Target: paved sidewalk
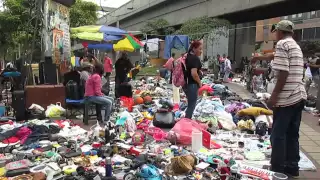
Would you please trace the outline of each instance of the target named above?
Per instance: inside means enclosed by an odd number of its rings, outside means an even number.
[[[320,127],[318,121],[319,118],[312,115],[312,114],[305,112],[303,112],[302,120],[300,128],[300,146],[302,150],[314,164],[317,168],[317,172],[307,171],[301,171],[299,180],[300,179],[316,179],[320,180]],[[227,83],[229,84],[225,84],[231,91],[235,92],[241,97],[244,99],[248,99],[252,98],[252,94],[247,91],[244,87],[238,84],[234,83]]]

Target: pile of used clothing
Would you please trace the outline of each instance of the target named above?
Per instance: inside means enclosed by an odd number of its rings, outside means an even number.
[[[276,175],[272,172],[261,168],[263,164],[268,166],[271,152],[271,148],[268,131],[272,124],[272,112],[262,105],[265,104],[258,99],[244,101],[225,86],[209,81],[201,91],[199,100],[196,107],[193,120],[184,118],[186,103],[183,97],[180,103],[173,103],[171,87],[161,79],[153,78],[149,78],[132,82],[134,88],[133,97],[122,97],[122,104],[116,112],[110,122],[103,124],[98,123],[90,128],[81,127],[70,120],[31,120],[24,123],[8,122],[0,125],[0,147],[1,151],[0,158],[1,163],[0,172],[1,179],[32,179],[36,180],[71,179],[91,180],[96,179],[160,179],[174,178],[181,179],[226,179],[230,178],[239,179],[247,177],[263,178],[267,176],[270,180]],[[301,155],[304,169],[314,169],[314,165]]]

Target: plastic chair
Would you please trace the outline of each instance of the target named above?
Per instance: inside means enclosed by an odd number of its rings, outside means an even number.
[[[90,117],[92,117],[96,116],[98,121],[100,122],[102,121],[102,117],[101,113],[102,107],[100,104],[93,103],[88,101],[84,101],[84,108],[83,123],[86,125],[90,124],[88,122]],[[96,113],[93,113],[92,110],[93,108],[91,107],[95,107],[95,109]],[[88,112],[91,110],[91,113]]]

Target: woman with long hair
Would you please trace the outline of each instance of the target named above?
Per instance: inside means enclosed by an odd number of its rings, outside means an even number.
[[[105,109],[105,117],[104,122],[109,121],[112,110],[113,102],[114,104],[114,99],[110,97],[106,96],[102,93],[102,81],[101,79],[104,73],[104,69],[102,64],[100,63],[96,63],[94,67],[93,73],[86,82],[85,89],[85,101],[86,101],[102,105]]]
[[[195,109],[198,96],[198,90],[202,85],[200,78],[201,74],[201,69],[202,67],[201,62],[199,56],[201,56],[202,52],[202,43],[199,41],[193,41],[190,47],[185,61],[186,65],[186,77],[187,83],[185,88],[186,90],[186,94],[188,102],[188,106],[186,112],[186,118],[187,118],[191,119],[193,115],[194,109]]]

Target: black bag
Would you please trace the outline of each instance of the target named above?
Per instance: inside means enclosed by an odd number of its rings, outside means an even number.
[[[260,135],[261,136],[265,136],[267,131],[268,131],[268,128],[267,123],[263,122],[259,122],[256,126],[256,134]]]
[[[127,83],[123,83],[119,85],[118,90],[118,96],[121,97],[123,96],[128,97],[132,97],[133,95],[132,88],[131,84]]]
[[[78,84],[74,81],[70,80],[66,85],[66,99],[76,100],[80,100],[79,88]]]
[[[174,118],[175,116],[173,112],[156,112],[153,120],[153,124],[155,127],[162,128],[173,128],[176,122]]]

